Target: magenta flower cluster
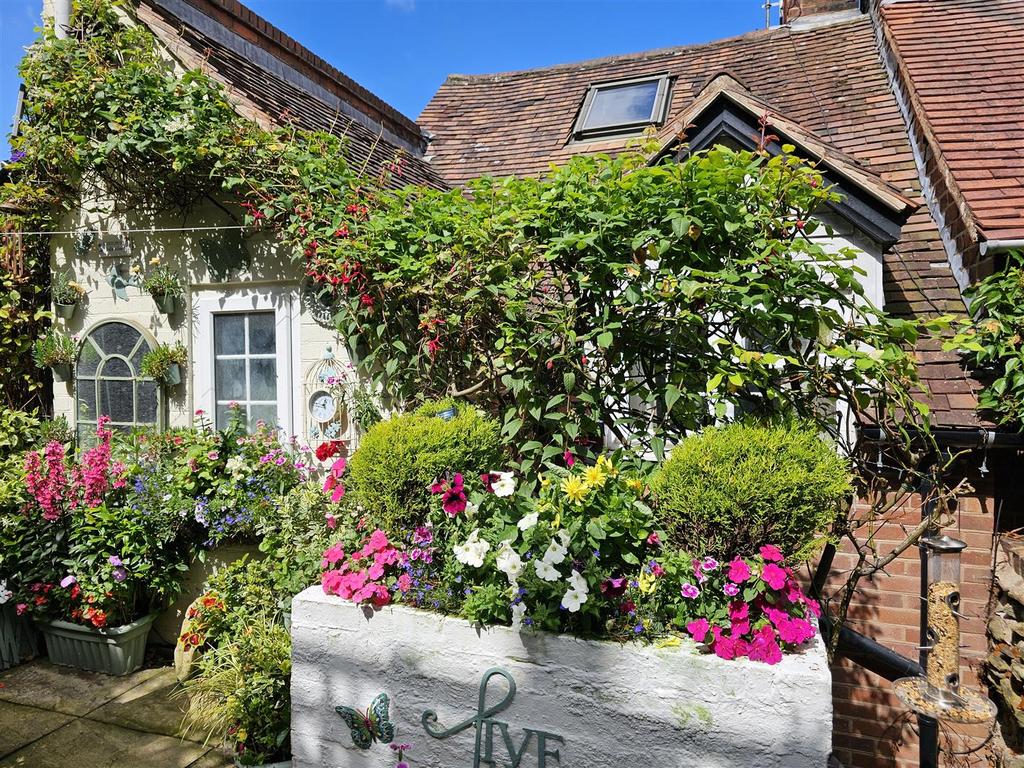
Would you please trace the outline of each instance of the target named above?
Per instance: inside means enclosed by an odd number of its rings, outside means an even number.
[[[321,577],[323,590],[327,594],[333,594],[360,604],[369,604],[378,609],[392,602],[389,581],[393,581],[399,591],[406,593],[412,585],[408,574],[398,572],[407,560],[406,555],[390,543],[384,531],[377,529],[367,539],[361,549],[346,556],[342,544],[336,544],[325,551],[321,565],[324,570]]]

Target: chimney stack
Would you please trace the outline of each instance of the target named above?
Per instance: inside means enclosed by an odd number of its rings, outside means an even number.
[[[862,0],[781,0],[781,24],[788,24],[800,19],[805,19],[812,16],[855,10],[863,10]]]

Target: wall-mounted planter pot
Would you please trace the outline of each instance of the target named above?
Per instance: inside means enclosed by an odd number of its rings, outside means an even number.
[[[163,378],[164,385],[171,387],[179,385],[182,381],[182,377],[180,365],[177,363],[172,363],[169,367]]]
[[[38,654],[38,645],[35,631],[27,618],[23,616],[18,616],[13,601],[0,605],[0,671],[12,667]]]
[[[53,377],[56,382],[65,382],[71,379],[71,363],[65,363],[63,364],[57,364],[51,366]]]
[[[154,301],[161,313],[169,316],[175,313],[177,305],[177,297],[172,294],[153,294]]]
[[[62,319],[66,320],[71,320],[73,317],[77,307],[77,303],[67,304],[56,303],[55,306],[56,314]]]
[[[102,629],[96,629],[58,620],[38,623],[44,637],[50,661],[54,664],[119,676],[126,675],[140,668],[143,664],[147,639],[157,614],[153,613],[128,625]]]
[[[292,751],[294,768],[395,768],[395,753],[379,744],[360,749],[337,706],[363,712],[386,693],[395,742],[413,744],[410,763],[417,768],[450,768],[479,765],[531,768],[676,768],[680,766],[822,768],[832,749],[832,678],[821,636],[773,666],[747,659],[727,660],[701,653],[691,641],[682,638],[675,647],[585,640],[570,636],[500,627],[479,628],[466,621],[397,605],[374,612],[330,595],[315,585],[294,598],[292,610]]]

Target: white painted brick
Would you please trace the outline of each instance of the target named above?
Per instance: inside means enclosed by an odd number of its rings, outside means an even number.
[[[563,735],[559,763],[549,756],[546,765],[573,768],[665,768],[683,766],[706,768],[823,768],[831,749],[832,711],[830,673],[821,639],[773,667],[748,660],[727,661],[698,653],[690,642],[674,648],[578,640],[569,636],[518,632],[504,626],[481,630],[464,621],[399,606],[372,613],[339,598],[326,596],[318,586],[306,590],[293,602],[292,738],[295,768],[394,768],[395,755],[383,744],[365,751],[354,748],[346,725],[333,709],[337,704],[365,709],[379,692],[390,694],[397,741],[413,743],[409,763],[419,768],[470,768],[473,764],[473,727],[442,741],[427,736],[420,722],[424,710],[436,709],[441,723],[449,727],[475,714],[480,678],[492,666],[509,670],[518,686],[515,700],[494,719],[507,723],[515,744],[520,745],[524,727]],[[504,681],[494,678],[489,689],[488,705],[504,696]],[[494,734],[498,765],[510,765],[499,733]],[[520,766],[538,766],[535,737]]]

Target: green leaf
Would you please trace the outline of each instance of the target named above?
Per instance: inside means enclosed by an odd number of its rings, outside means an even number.
[[[592,539],[596,541],[601,541],[607,538],[605,530],[596,520],[592,519],[588,523],[586,527],[587,532]]]
[[[613,341],[613,334],[609,331],[605,331],[597,336],[597,343],[599,347],[604,348],[608,348],[612,345]]]

